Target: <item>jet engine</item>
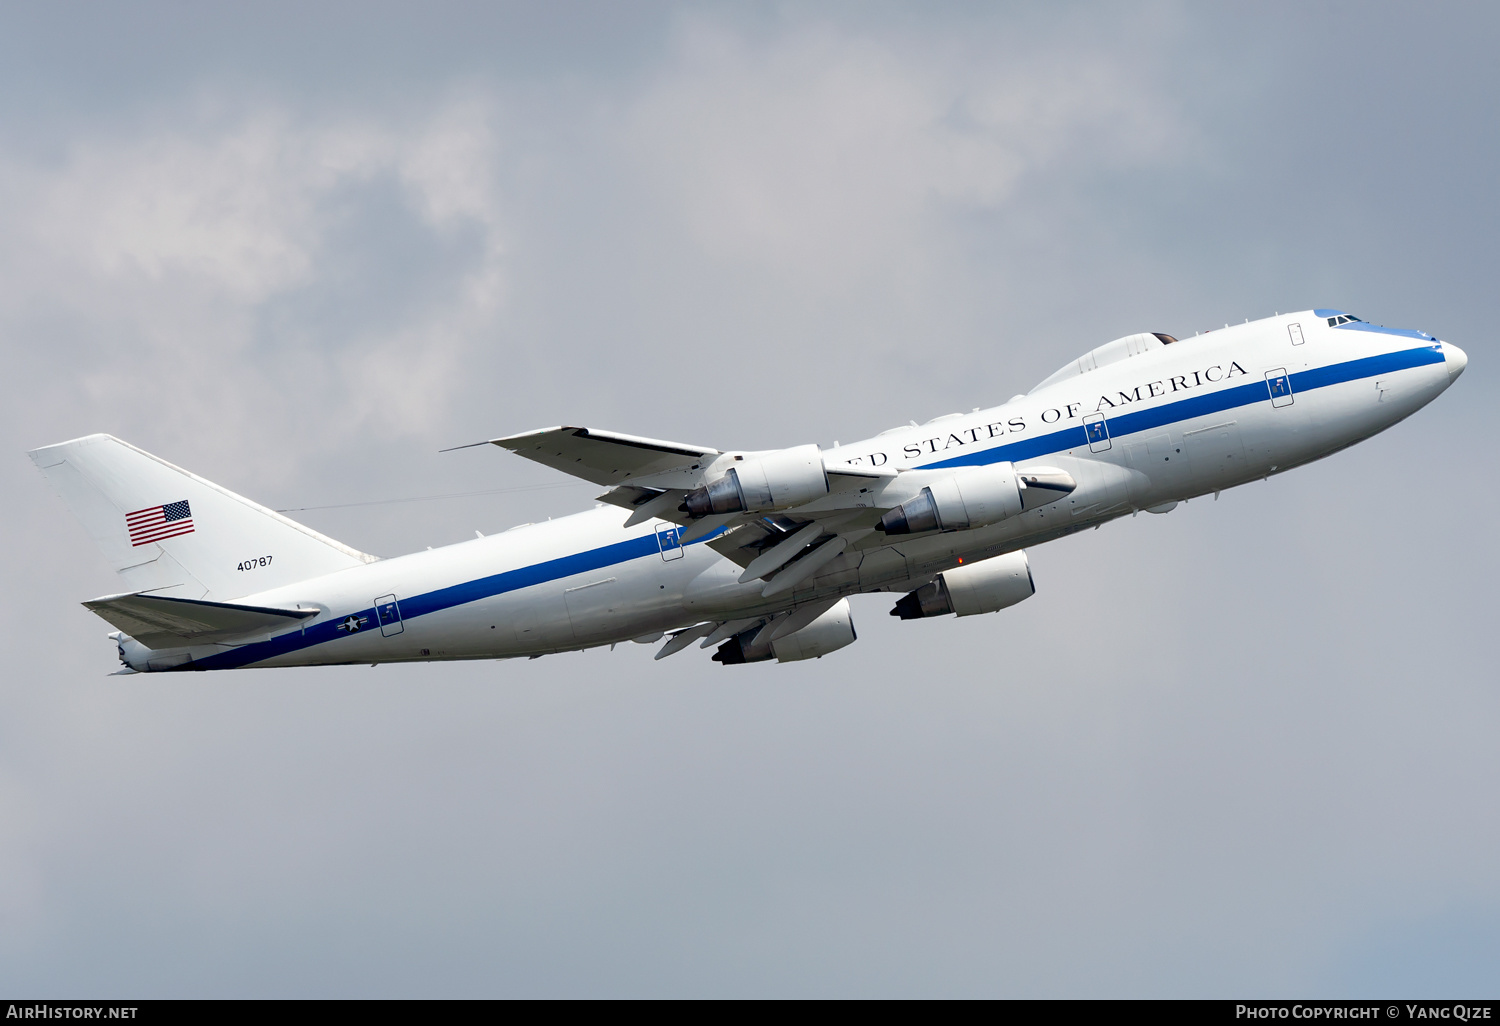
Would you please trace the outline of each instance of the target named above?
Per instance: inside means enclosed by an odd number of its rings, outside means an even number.
[[[763,642],[761,636],[769,630],[774,631],[774,621],[768,628],[758,627],[744,632],[726,641],[711,658],[725,665],[768,660],[774,657],[781,663],[821,657],[857,641],[848,600],[844,598],[806,626],[786,636]]]
[[[876,529],[892,535],[918,533],[935,530],[954,531],[983,527],[1064,497],[1076,488],[1076,482],[1066,472],[1052,468],[1036,468],[1019,472],[1007,461],[984,466],[964,468],[923,488],[917,496],[885,514]]]
[[[1025,551],[1021,550],[972,563],[965,564],[939,574],[933,582],[911,592],[898,601],[889,614],[905,620],[938,616],[953,613],[964,616],[998,611],[1030,597],[1035,590]]]
[[[680,508],[695,518],[715,514],[782,509],[800,505],[827,494],[830,488],[820,449],[815,443],[782,450],[742,462],[728,471],[726,475],[688,493]]]

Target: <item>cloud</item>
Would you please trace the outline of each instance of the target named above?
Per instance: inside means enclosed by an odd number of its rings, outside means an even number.
[[[1137,67],[1098,47],[1064,41],[1012,58],[955,60],[950,47],[892,44],[881,39],[814,24],[757,41],[711,20],[693,19],[682,28],[673,61],[630,107],[623,119],[644,174],[661,189],[664,206],[678,207],[699,246],[711,256],[779,268],[790,278],[845,279],[924,243],[923,224],[946,213],[998,209],[1026,182],[1066,161],[1084,159],[1100,168],[1119,169],[1157,161],[1182,131],[1170,102]]]
[[[77,140],[52,167],[8,161],[0,169],[6,188],[6,237],[0,244],[0,310],[13,336],[50,319],[69,320],[88,342],[74,353],[88,370],[82,375],[42,375],[44,386],[66,390],[73,381],[97,404],[122,395],[173,394],[172,409],[189,421],[212,417],[244,428],[269,423],[294,427],[300,410],[315,401],[344,432],[379,433],[436,416],[458,378],[462,349],[503,309],[505,292],[505,227],[494,177],[499,140],[484,97],[470,94],[441,103],[414,119],[360,115],[317,118],[280,109],[260,109],[196,120],[176,110],[150,130]],[[287,304],[306,306],[348,276],[365,272],[355,288],[379,294],[386,317],[378,323],[344,315],[333,337],[308,338],[309,316],[284,316]],[[412,268],[370,265],[370,250],[390,247],[390,240],[357,237],[363,227],[380,234],[404,223],[417,244]],[[418,262],[446,248],[453,253],[436,288]],[[281,355],[291,350],[299,366],[289,369]]]
[[[1496,492],[1485,385],[1488,311],[1461,286],[1489,266],[1487,137],[1469,111],[1448,121],[1363,99],[1375,75],[1422,113],[1493,93],[1484,32],[1423,13],[1371,15],[1383,46],[1343,14],[1289,35],[1281,19],[1184,11],[1186,26],[1102,7],[927,7],[910,16],[865,3],[806,17],[771,8],[701,8],[580,38],[569,6],[544,32],[496,4],[486,25],[416,14],[426,36],[371,18],[357,47],[344,24],[290,38],[275,15],[252,14],[254,46],[216,22],[145,57],[110,40],[117,95],[72,87],[82,107],[0,129],[0,303],[10,532],[3,610],[10,664],[0,690],[0,938],[9,977],[40,993],[393,994],[852,993],[1167,994],[1321,990],[1445,952],[1493,949],[1497,705],[1488,655],[1498,548],[1487,521],[1447,502],[1391,500],[1392,467],[1467,485],[1479,511]],[[525,661],[115,678],[106,628],[77,602],[116,583],[20,450],[102,428],[277,506],[459,492],[562,478],[485,449],[433,458],[436,429],[517,430],[563,419],[728,447],[829,440],[1004,397],[1107,338],[1145,328],[1185,332],[1306,298],[1441,331],[1469,349],[1474,363],[1450,394],[1391,432],[1310,468],[1034,549],[1037,597],[993,617],[896,622],[888,598],[855,601],[860,643],[815,664],[724,669],[694,650],[659,663],[640,645]],[[368,551],[393,554],[574,510],[593,492],[566,489],[297,514]],[[38,96],[82,50],[69,23],[8,94]],[[1478,40],[1413,77],[1401,71],[1412,38]],[[1381,145],[1329,145],[1329,126],[1378,124]],[[1342,296],[1306,296],[1321,280],[1350,282]],[[1448,977],[1487,982],[1482,959]],[[1370,249],[1380,235],[1421,242]]]

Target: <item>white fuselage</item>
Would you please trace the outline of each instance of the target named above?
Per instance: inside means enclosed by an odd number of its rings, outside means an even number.
[[[1416,332],[1390,332],[1362,324],[1333,326],[1306,312],[1213,331],[1070,377],[991,409],[894,430],[825,452],[828,464],[937,469],[1006,461],[1063,468],[1078,484],[1067,497],[984,528],[854,545],[794,592],[796,603],[873,591],[906,591],[957,565],[1038,544],[1122,515],[1246,483],[1328,455],[1395,424],[1439,395],[1463,369],[1463,352]],[[211,645],[165,652],[125,642],[122,653],[134,669],[201,669],[530,656],[643,638],[706,621],[732,621],[790,605],[762,598],[763,582],[739,583],[741,569],[701,540],[679,545],[680,527],[659,520],[624,529],[626,510],[603,506],[572,516],[438,549],[382,560],[242,597],[251,605],[316,607],[323,612],[291,630],[232,646]]]

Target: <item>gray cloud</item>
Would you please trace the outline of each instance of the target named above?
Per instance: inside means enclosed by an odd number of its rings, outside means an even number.
[[[1497,981],[1496,693],[1487,650],[1498,549],[1485,515],[1497,493],[1486,397],[1493,383],[1495,15],[1487,8],[1403,9],[983,8],[579,6],[389,9],[329,7],[235,13],[10,11],[0,35],[0,336],[4,345],[5,623],[13,667],[0,688],[0,955],[20,990],[54,995],[967,994],[1060,995],[1482,992]],[[814,665],[724,669],[691,652],[658,664],[639,646],[522,662],[116,679],[103,624],[76,604],[115,583],[20,451],[103,429],[277,507],[562,483],[496,453],[433,451],[505,431],[570,421],[730,447],[844,439],[1019,393],[1082,350],[1133,330],[1192,331],[1314,303],[1436,332],[1468,349],[1472,366],[1450,394],[1385,436],[1295,473],[1034,550],[1038,597],[992,618],[896,624],[878,598],[855,603],[860,643]],[[582,508],[588,488],[540,488],[457,500],[307,511],[308,523],[367,550],[395,554]]]

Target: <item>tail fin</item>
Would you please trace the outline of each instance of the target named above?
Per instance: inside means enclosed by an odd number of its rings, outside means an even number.
[[[364,554],[107,434],[97,434],[31,451],[28,455],[83,524],[131,590],[195,599],[229,599],[374,561],[377,557]]]

